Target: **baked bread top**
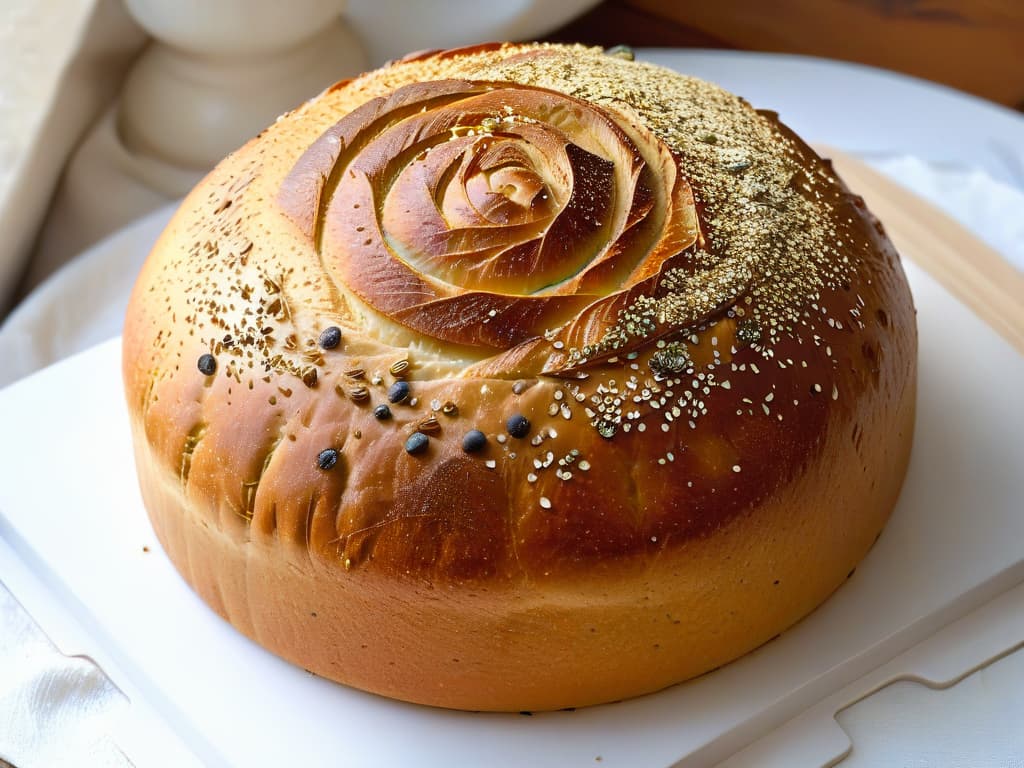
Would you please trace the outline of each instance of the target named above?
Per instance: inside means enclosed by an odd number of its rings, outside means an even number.
[[[836,429],[854,451],[863,451],[858,424],[899,404],[913,375],[915,340],[912,302],[894,250],[876,221],[816,154],[775,118],[711,84],[589,47],[496,44],[414,56],[335,87],[280,119],[218,166],[186,200],[148,259],[133,295],[125,327],[124,372],[130,410],[157,462],[176,483],[196,518],[234,540],[277,538],[297,561],[444,583],[560,578],[647,562],[717,530],[832,463]]]

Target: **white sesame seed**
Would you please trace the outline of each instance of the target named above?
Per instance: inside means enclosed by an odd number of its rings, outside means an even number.
[[[589,462],[585,459],[581,461],[577,465],[581,471],[589,471],[591,466]]]
[[[741,466],[737,464],[738,465],[733,465],[732,470],[735,473],[740,473],[741,471]]]
[[[551,501],[547,497],[543,496],[539,500],[540,506],[544,509],[551,509],[552,505]]]
[[[496,466],[496,461],[492,459],[485,462],[485,466],[490,469],[494,469]]]

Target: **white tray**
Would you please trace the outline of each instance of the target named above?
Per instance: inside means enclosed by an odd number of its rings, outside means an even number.
[[[900,504],[880,540],[853,577],[824,606],[779,639],[715,673],[653,695],[613,705],[531,716],[458,713],[398,703],[326,682],[267,653],[215,616],[184,584],[156,544],[137,493],[120,382],[119,343],[106,343],[0,392],[0,418],[7,436],[0,448],[0,533],[88,632],[73,651],[93,655],[125,691],[143,698],[207,765],[507,766],[618,766],[706,765],[727,757],[780,724],[827,699],[833,712],[869,692],[855,684],[900,654],[1024,580],[1024,439],[1024,358],[921,270],[907,265],[919,313],[921,346],[919,412],[913,458]],[[984,646],[981,662],[1012,647]],[[904,673],[890,667],[887,680]]]

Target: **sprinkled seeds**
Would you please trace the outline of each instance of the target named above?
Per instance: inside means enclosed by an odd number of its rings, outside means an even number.
[[[635,54],[632,48],[626,45],[618,44],[605,50],[605,54],[616,58],[620,58],[629,61],[635,61]]]
[[[317,464],[320,469],[326,471],[331,469],[337,464],[339,457],[339,452],[333,448],[329,448],[321,451],[318,455],[317,460]]]
[[[736,338],[741,344],[748,345],[757,343],[761,339],[762,331],[760,323],[756,320],[751,318],[742,319],[737,325],[736,330]]]
[[[341,342],[342,338],[342,333],[340,328],[336,326],[329,326],[322,331],[318,338],[318,343],[321,348],[325,350],[329,350],[337,348]]]
[[[387,398],[390,402],[395,404],[400,403],[409,398],[410,392],[410,387],[408,383],[404,381],[397,381],[389,387],[387,394]]]
[[[530,422],[526,417],[521,414],[514,414],[506,421],[506,430],[511,437],[520,438],[524,438],[529,434],[531,426]]]
[[[216,360],[212,354],[207,353],[199,356],[197,363],[198,370],[205,376],[211,376],[216,372],[217,364]]]
[[[466,433],[462,442],[462,448],[465,453],[475,453],[483,450],[487,443],[486,435],[481,431],[477,429],[473,429]]]
[[[405,443],[405,450],[411,455],[415,455],[423,453],[427,449],[429,442],[429,437],[423,433],[418,431],[411,434]]]
[[[428,434],[435,434],[441,432],[441,426],[436,416],[432,415],[422,420],[421,420],[418,426],[418,430]]]

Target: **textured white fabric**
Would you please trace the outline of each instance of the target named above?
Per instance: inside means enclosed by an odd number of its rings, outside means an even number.
[[[997,250],[1020,270],[1024,270],[1024,193],[1019,189],[991,178],[980,170],[963,171],[943,170],[933,167],[916,157],[904,156],[872,162],[875,167],[943,210],[971,230],[981,239]]]
[[[22,768],[77,768],[84,765],[106,768],[119,768],[132,765],[111,737],[113,724],[129,705],[126,697],[90,659],[64,656],[52,645],[4,587],[0,584],[0,703],[0,760]]]

